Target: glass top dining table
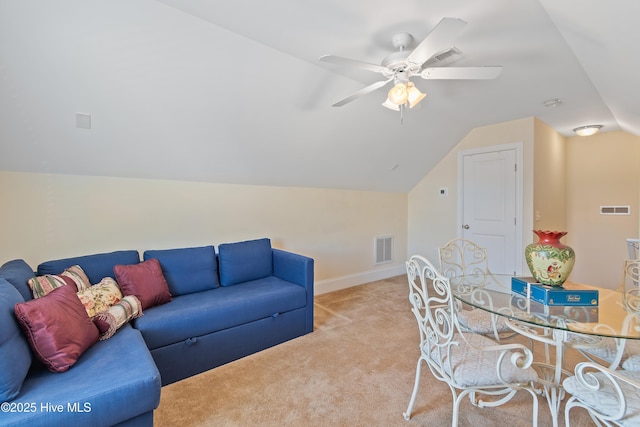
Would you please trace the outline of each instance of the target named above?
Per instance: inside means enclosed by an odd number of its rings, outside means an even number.
[[[513,275],[495,274],[481,274],[460,276],[449,278],[454,297],[464,303],[482,310],[513,320],[539,326],[589,335],[640,340],[640,313],[625,309],[623,292],[595,286],[567,281],[562,286],[566,289],[584,289],[599,290],[598,306],[551,306],[533,301],[526,297],[511,291],[511,282]]]

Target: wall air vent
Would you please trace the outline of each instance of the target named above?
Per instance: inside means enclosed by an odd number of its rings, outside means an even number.
[[[630,206],[600,206],[600,214],[603,215],[630,215]]]
[[[393,236],[383,236],[381,237],[376,237],[375,240],[374,250],[375,252],[375,264],[380,264],[392,262],[393,242]]]

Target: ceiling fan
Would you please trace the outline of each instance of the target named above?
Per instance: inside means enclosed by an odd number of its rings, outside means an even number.
[[[458,18],[443,18],[431,32],[417,46],[413,51],[409,52],[405,50],[410,44],[413,38],[409,33],[401,33],[393,36],[392,41],[394,47],[398,50],[385,58],[380,65],[332,55],[321,56],[318,60],[344,66],[352,66],[381,74],[385,77],[385,80],[378,81],[333,104],[336,108],[383,87],[393,81],[395,86],[388,92],[388,99],[381,105],[396,111],[400,111],[407,106],[411,109],[420,102],[426,95],[420,92],[409,78],[419,76],[424,79],[494,79],[502,72],[502,66],[456,67],[433,67],[427,66],[436,60],[461,52],[451,45],[467,23]]]

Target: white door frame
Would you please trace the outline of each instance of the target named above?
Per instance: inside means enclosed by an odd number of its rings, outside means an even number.
[[[513,143],[496,145],[458,151],[458,176],[457,225],[457,236],[462,238],[463,214],[463,198],[464,194],[463,167],[464,156],[478,154],[515,149],[516,153],[516,163],[517,167],[516,174],[516,224],[518,225],[515,230],[515,247],[517,251],[516,256],[516,275],[522,275],[523,255],[522,245],[523,233],[523,142]]]

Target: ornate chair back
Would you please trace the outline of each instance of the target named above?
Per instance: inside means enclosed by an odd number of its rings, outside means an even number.
[[[440,366],[443,359],[441,352],[446,351],[456,331],[456,324],[453,319],[454,303],[449,283],[447,279],[438,273],[434,266],[424,257],[415,255],[407,262],[407,271],[410,291],[409,296],[413,313],[417,320],[420,333],[420,347],[424,355],[431,355],[430,359]],[[432,287],[433,295],[429,294],[428,287]],[[447,375],[443,370],[440,375]]]
[[[638,239],[628,238],[627,241],[629,257],[631,260],[635,260],[639,258],[640,257],[639,252],[640,254],[640,239]]]
[[[623,283],[620,285],[623,287],[625,307],[629,310],[638,313],[640,312],[640,259],[636,259],[634,260],[625,260],[623,279]]]
[[[471,277],[481,285],[485,275],[489,273],[487,254],[486,249],[469,240],[458,238],[450,241],[444,246],[439,249],[440,270],[443,275],[451,280],[451,284],[454,288],[459,284],[457,278],[464,276]],[[465,279],[465,283],[469,283],[469,279]]]
[[[444,246],[439,249],[440,270],[443,276],[447,277],[452,288],[459,292],[469,292],[489,284],[496,286],[502,285],[494,280],[489,269],[486,249],[467,239],[457,238],[450,241]],[[515,335],[498,316],[476,310],[463,310],[461,304],[456,301],[455,306],[458,313],[458,319],[461,326],[466,330],[494,337],[495,340],[500,341],[504,338],[511,337]]]

